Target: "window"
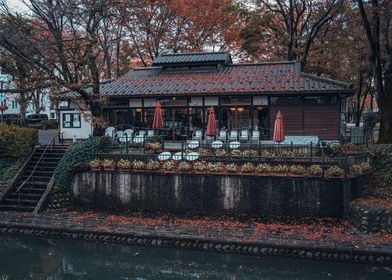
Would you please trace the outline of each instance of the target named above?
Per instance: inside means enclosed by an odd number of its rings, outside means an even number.
[[[16,101],[12,101],[11,108],[13,109],[17,109],[18,107],[18,105]]]
[[[80,113],[64,113],[63,116],[63,128],[80,128],[81,126],[80,117]]]

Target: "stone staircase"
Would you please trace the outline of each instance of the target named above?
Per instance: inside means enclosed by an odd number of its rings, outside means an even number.
[[[48,184],[52,177],[55,169],[69,145],[51,145],[46,148],[44,147],[38,147],[33,154],[29,163],[25,168],[24,173],[14,185],[14,186],[3,198],[0,202],[0,210],[33,212],[47,188]]]

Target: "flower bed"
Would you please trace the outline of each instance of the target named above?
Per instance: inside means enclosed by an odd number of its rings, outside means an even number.
[[[302,164],[276,164],[276,162],[256,164],[252,162],[239,163],[235,162],[228,163],[211,161],[197,161],[193,162],[168,160],[164,161],[151,160],[147,162],[140,160],[131,160],[121,159],[116,162],[108,158],[103,160],[94,160],[89,163],[91,171],[100,171],[102,168],[107,171],[112,171],[116,168],[122,171],[148,172],[179,173],[212,174],[237,174],[259,176],[268,176],[319,177],[323,175],[332,178],[342,178],[345,174],[345,170],[336,165],[324,166],[324,173],[321,165],[314,164],[310,166]],[[365,163],[355,164],[350,167],[348,175],[352,177],[360,176],[369,173],[373,170],[369,163]]]

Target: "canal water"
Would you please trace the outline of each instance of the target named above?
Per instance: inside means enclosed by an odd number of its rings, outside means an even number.
[[[52,239],[40,239],[0,235],[0,280],[23,279],[93,279],[97,280],[104,279],[136,280],[151,279],[221,279],[233,280],[252,279],[272,279],[276,280],[285,279],[340,279],[371,280],[392,279],[391,269],[384,267],[361,264],[323,262],[274,257],[262,257],[208,253],[186,250],[101,244],[79,241]]]

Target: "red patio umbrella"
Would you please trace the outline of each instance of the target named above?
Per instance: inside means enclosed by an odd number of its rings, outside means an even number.
[[[283,121],[283,117],[280,111],[277,112],[279,113],[277,113],[274,125],[274,129],[273,140],[276,142],[281,142],[283,141],[285,137]]]
[[[216,136],[217,132],[217,129],[215,116],[215,112],[213,107],[211,107],[209,111],[209,115],[208,120],[206,134],[208,136]]]
[[[157,100],[155,107],[153,123],[152,128],[155,129],[161,129],[163,126],[162,112],[161,107],[159,100]]]

